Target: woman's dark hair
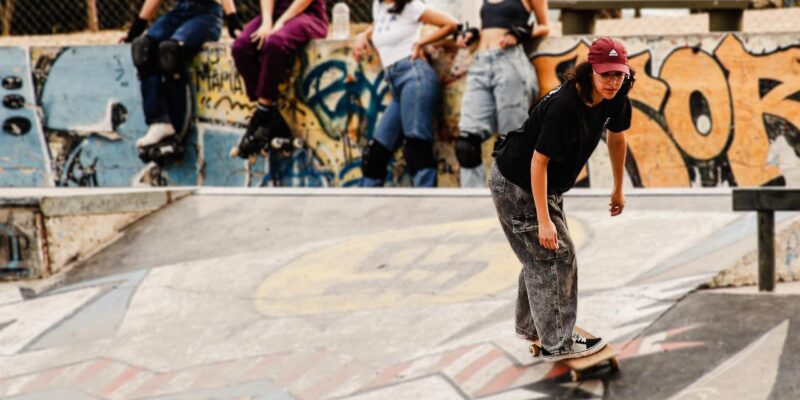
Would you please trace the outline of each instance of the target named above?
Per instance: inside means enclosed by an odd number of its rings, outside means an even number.
[[[395,0],[394,5],[393,7],[388,10],[389,13],[398,14],[402,14],[403,11],[406,5],[412,1],[413,0]]]
[[[577,83],[580,87],[579,95],[585,101],[591,103],[592,101],[593,83],[593,70],[591,64],[587,62],[583,62],[570,71],[565,74],[565,79],[569,84],[573,84]],[[627,95],[632,88],[635,81],[635,77],[636,73],[634,69],[629,67],[631,73],[629,77],[626,78],[616,96]]]

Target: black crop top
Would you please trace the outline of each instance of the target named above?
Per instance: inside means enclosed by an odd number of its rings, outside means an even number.
[[[484,0],[480,13],[482,25],[482,29],[493,28],[500,28],[511,29],[515,26],[522,26],[527,25],[529,17],[529,12],[522,3],[522,0],[501,0],[498,2],[493,2],[489,0]]]

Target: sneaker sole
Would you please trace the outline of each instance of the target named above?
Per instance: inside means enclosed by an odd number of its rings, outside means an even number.
[[[607,343],[603,340],[597,345],[591,349],[580,353],[571,353],[563,355],[553,356],[547,357],[542,355],[543,361],[554,362],[587,357],[593,355],[597,353],[606,347]]]

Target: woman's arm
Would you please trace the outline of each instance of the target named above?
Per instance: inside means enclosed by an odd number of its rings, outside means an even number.
[[[623,181],[624,165],[626,157],[626,143],[624,133],[615,133],[608,131],[607,138],[610,161],[611,161],[614,184],[610,204],[610,212],[612,217],[622,213],[624,206]]]
[[[221,0],[221,3],[223,10],[224,15],[227,15],[232,14],[237,12],[234,2],[234,0]]]
[[[354,43],[352,47],[353,54],[357,62],[361,62],[363,57],[369,50],[370,44],[372,39],[372,35],[374,26],[370,25],[368,28],[357,36]]]
[[[161,3],[161,0],[145,0],[139,13],[129,28],[127,34],[119,39],[119,43],[130,43],[140,36],[147,28],[148,22],[154,15],[158,9]]]
[[[274,9],[274,0],[260,0],[261,12],[261,18],[262,16],[261,24],[258,29],[253,32],[250,37],[251,42],[257,43],[257,47],[260,51],[268,37],[273,31],[273,25],[272,16]]]
[[[305,9],[315,0],[294,0],[290,6],[279,18],[275,23],[274,30],[278,30],[284,26],[284,24],[305,11]]]
[[[139,18],[149,21],[154,16],[161,4],[162,0],[145,0],[144,4],[143,4],[139,14]]]
[[[420,20],[422,23],[439,27],[439,29],[417,42],[421,47],[429,44],[435,43],[441,40],[455,32],[458,26],[458,21],[453,17],[443,12],[429,8],[421,15]]]
[[[224,18],[229,34],[232,39],[236,39],[243,29],[243,26],[241,22],[240,18],[233,0],[221,0],[221,6],[222,4]]]
[[[548,4],[548,0],[525,0],[528,1],[536,17],[537,22],[532,32],[532,37],[537,37],[546,36],[550,33],[548,11],[549,7]]]
[[[412,53],[412,60],[422,57],[424,54],[423,48],[427,45],[437,42],[452,34],[458,27],[458,21],[451,16],[443,12],[433,9],[427,8],[420,17],[420,22],[425,24],[440,27],[438,29],[426,37],[421,39],[415,43]]]
[[[262,25],[268,22],[270,27],[272,26],[275,0],[260,0],[260,4],[262,21]]]
[[[558,249],[558,241],[556,228],[549,215],[549,210],[547,196],[547,168],[549,161],[549,157],[535,150],[531,162],[531,184],[538,223],[538,239],[540,244],[544,247],[553,250]]]

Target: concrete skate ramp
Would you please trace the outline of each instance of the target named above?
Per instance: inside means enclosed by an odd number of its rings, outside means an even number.
[[[563,385],[564,371],[529,357],[526,342],[514,336],[513,313],[520,265],[506,243],[487,191],[353,190],[201,190],[130,226],[124,237],[74,270],[61,287],[28,302],[11,300],[0,307],[0,377],[0,397],[68,390],[101,398],[265,396],[269,398],[471,398],[498,395],[513,399],[563,395],[577,391],[602,396],[604,384]],[[678,300],[754,246],[755,224],[750,214],[732,213],[729,191],[704,192],[630,192],[624,215],[610,219],[607,193],[577,191],[566,198],[565,209],[578,246],[580,308],[579,324],[626,349],[625,358],[657,353],[657,345],[641,345],[642,340],[669,344],[669,336],[693,327],[680,327],[642,339],[638,335]],[[13,319],[38,323],[2,325]],[[683,387],[667,389],[677,394]]]

